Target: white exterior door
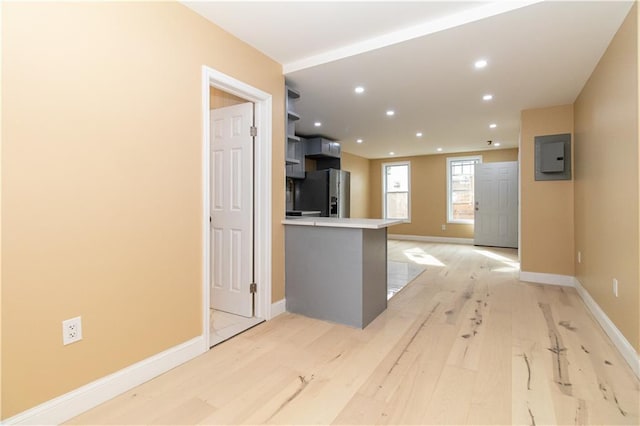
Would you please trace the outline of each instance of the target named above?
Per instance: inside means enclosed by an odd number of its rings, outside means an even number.
[[[250,132],[253,121],[253,103],[246,103],[211,111],[211,235],[211,299],[210,304],[212,308],[248,317],[252,316],[252,296],[249,289],[253,278],[253,139]]]
[[[475,205],[474,230],[474,245],[518,248],[518,162],[498,162],[475,164],[475,178],[474,201]]]

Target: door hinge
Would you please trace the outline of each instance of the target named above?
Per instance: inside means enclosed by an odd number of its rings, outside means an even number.
[[[250,286],[250,293],[257,293],[257,283],[251,283]]]
[[[250,134],[252,137],[256,137],[257,135],[257,127],[253,126],[251,126],[250,129]]]

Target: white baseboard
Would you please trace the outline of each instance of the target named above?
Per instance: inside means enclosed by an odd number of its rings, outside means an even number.
[[[606,314],[600,307],[576,278],[572,276],[542,273],[520,271],[520,281],[571,287],[575,288],[588,309],[602,328],[622,356],[631,368],[635,375],[640,379],[640,357],[633,347]]]
[[[633,347],[606,314],[595,301],[577,279],[575,279],[575,287],[585,304],[622,356],[629,365],[637,377],[640,378],[640,357]]]
[[[165,372],[196,357],[207,350],[203,336],[199,336],[109,375],[46,402],[21,413],[2,421],[3,425],[17,424],[26,425],[44,425],[59,424],[68,420]]]
[[[286,299],[282,299],[276,302],[272,303],[271,308],[271,312],[270,319],[271,319],[281,314],[286,312]]]
[[[470,244],[472,245],[474,241],[473,238],[461,238],[447,237],[425,236],[408,235],[398,234],[388,234],[388,239],[415,241],[438,243],[463,244]]]
[[[524,281],[528,282],[544,284],[563,286],[571,287],[575,287],[575,277],[571,276],[555,274],[542,273],[521,271],[519,277],[520,281]]]
[[[60,424],[175,367],[188,361],[207,351],[203,336],[199,336],[121,370],[2,421],[2,425],[25,425]],[[640,357],[633,347],[575,277],[553,274],[520,272],[520,280],[537,283],[575,287],[587,307],[639,379],[640,377]],[[286,298],[271,304],[271,318],[286,312]],[[410,240],[412,238],[397,238]]]

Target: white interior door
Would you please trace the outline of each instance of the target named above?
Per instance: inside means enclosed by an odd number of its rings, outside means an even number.
[[[250,292],[250,285],[253,279],[253,140],[250,132],[253,122],[253,103],[245,103],[211,111],[211,235],[211,307],[220,310],[248,317],[252,317],[252,296]]]
[[[474,198],[475,206],[474,229],[474,245],[518,248],[518,162],[497,162],[476,164],[475,169]]]

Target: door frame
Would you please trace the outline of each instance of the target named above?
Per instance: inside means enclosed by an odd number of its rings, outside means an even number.
[[[202,292],[202,315],[204,352],[209,350],[209,341],[210,331],[209,327],[211,267],[210,214],[210,122],[210,87],[214,87],[254,103],[254,119],[258,132],[255,138],[254,183],[254,257],[255,279],[257,286],[255,315],[266,320],[271,319],[271,251],[272,231],[271,227],[272,203],[272,95],[207,66],[202,66],[202,117],[203,121],[202,170],[202,245],[203,249]]]

